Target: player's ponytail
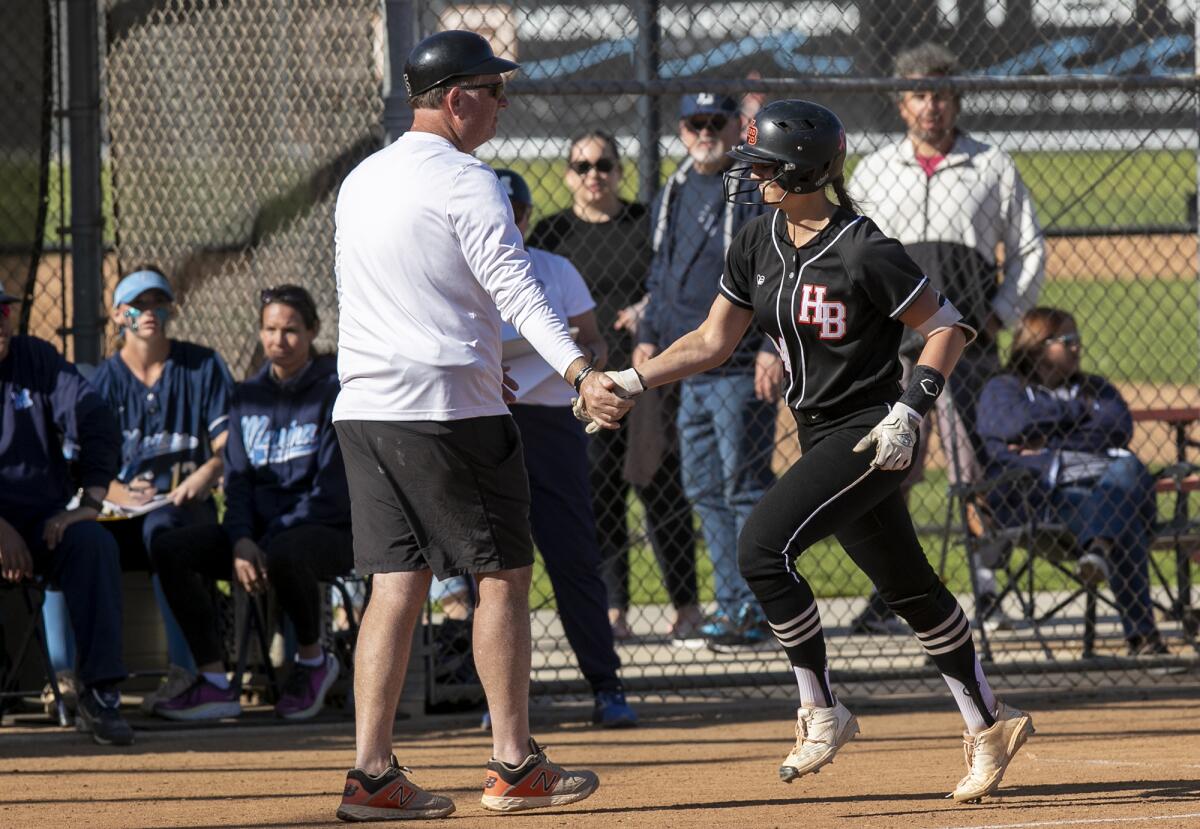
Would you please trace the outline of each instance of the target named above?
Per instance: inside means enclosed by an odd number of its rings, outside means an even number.
[[[845,186],[845,175],[840,175],[829,183],[832,188],[838,204],[843,208],[851,211],[855,213],[861,213],[860,207],[849,195]]]

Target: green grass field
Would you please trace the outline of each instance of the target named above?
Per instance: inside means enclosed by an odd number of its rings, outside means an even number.
[[[1178,151],[1148,151],[1132,153],[1097,151],[1093,152],[1058,152],[1016,153],[1016,162],[1037,206],[1042,224],[1049,229],[1070,229],[1103,226],[1142,227],[1158,225],[1179,225],[1187,223],[1187,197],[1196,191],[1196,153]],[[536,202],[534,220],[570,206],[570,194],[564,182],[565,161],[540,159],[529,161],[501,157],[483,159],[496,167],[509,167],[528,179]],[[635,162],[625,159],[621,193],[628,200],[636,197],[638,180]],[[663,166],[663,176],[671,175],[676,166],[676,159],[666,159]],[[846,167],[851,176],[858,158],[849,158]]]
[[[1014,155],[1044,224],[1049,230],[1100,226],[1128,226],[1177,225],[1187,223],[1187,196],[1196,190],[1196,153],[1181,151],[1146,151],[1138,152],[1095,151],[1089,152],[1025,152]],[[563,180],[565,160],[527,160],[498,157],[483,159],[494,166],[511,168],[527,177],[536,199],[535,219],[569,206],[570,195]],[[0,159],[0,215],[24,216],[36,199],[37,170],[32,163]],[[53,164],[50,173],[50,219],[47,223],[47,238],[54,238],[62,217],[69,215],[69,188],[60,199],[58,183],[64,168]],[[111,241],[113,228],[109,166],[102,169],[106,236]],[[627,158],[621,193],[630,200],[637,195],[637,165]],[[203,176],[195,175],[197,194],[231,175]],[[0,222],[0,244],[18,242],[11,226]],[[664,160],[663,176],[673,173],[678,160]],[[846,165],[851,174],[857,158],[851,157]],[[220,205],[219,194],[209,202]]]

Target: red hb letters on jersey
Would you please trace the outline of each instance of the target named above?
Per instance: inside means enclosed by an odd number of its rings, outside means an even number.
[[[819,338],[823,340],[839,340],[846,335],[846,308],[844,303],[835,301],[826,301],[827,286],[805,283],[802,287],[802,291],[796,321],[802,324],[820,326]]]

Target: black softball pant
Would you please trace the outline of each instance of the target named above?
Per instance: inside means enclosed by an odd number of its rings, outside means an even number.
[[[882,471],[869,466],[875,452],[853,453],[853,446],[881,420],[888,409],[881,404],[832,421],[810,424],[803,415],[799,416],[802,457],[770,488],[751,514],[739,541],[739,568],[761,603],[770,602],[795,590],[803,581],[794,565],[798,556],[814,543],[833,534],[859,568],[864,571],[889,603],[930,591],[939,580],[921,548],[900,489],[908,471]]]
[[[198,665],[224,660],[224,656],[210,581],[233,579],[233,547],[224,529],[213,524],[180,528],[159,534],[152,543],[151,555],[168,601],[182,629]],[[295,526],[276,535],[265,546],[268,579],[284,611],[293,622],[299,644],[308,645],[319,641],[321,630],[319,580],[349,573],[353,565],[351,531],[317,524]]]
[[[808,582],[797,572],[795,561],[809,546],[830,535],[835,536],[858,567],[866,573],[890,607],[911,625],[923,647],[944,674],[975,687],[975,656],[968,619],[926,559],[899,489],[908,471],[880,471],[869,466],[875,452],[854,453],[853,448],[883,417],[888,409],[882,403],[833,419],[814,419],[798,414],[802,457],[771,487],[751,514],[739,540],[739,568],[760,602],[773,632],[795,666],[807,668],[821,675],[825,667],[825,646],[814,594]]]

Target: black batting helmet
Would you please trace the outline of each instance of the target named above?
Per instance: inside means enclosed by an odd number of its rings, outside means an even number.
[[[518,64],[495,56],[487,40],[474,32],[459,30],[451,30],[427,36],[413,49],[405,63],[403,77],[408,97],[412,98],[456,78],[476,75],[499,74],[518,69]]]
[[[776,173],[771,180],[788,192],[799,194],[817,192],[842,175],[846,148],[845,130],[839,118],[829,109],[808,101],[791,99],[773,102],[763,107],[748,126],[746,140],[731,150],[729,155],[740,163],[725,173],[725,197],[732,202],[753,202],[748,197],[757,193],[762,181],[751,176],[749,164],[776,164]]]

